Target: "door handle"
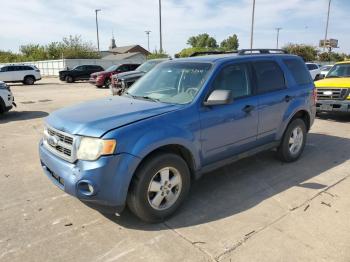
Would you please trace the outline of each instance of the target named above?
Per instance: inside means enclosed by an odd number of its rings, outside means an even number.
[[[247,105],[241,110],[248,114],[255,109],[255,107],[251,105]]]
[[[284,100],[286,101],[284,102],[289,102],[295,97],[287,95],[286,95]]]

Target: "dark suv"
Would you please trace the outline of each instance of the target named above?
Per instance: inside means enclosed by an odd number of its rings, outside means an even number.
[[[264,50],[259,54],[251,54],[251,50],[236,54],[195,57],[164,62],[156,67],[139,80],[122,96],[109,97],[76,105],[56,111],[46,118],[44,137],[39,146],[41,164],[47,177],[60,188],[69,194],[95,207],[101,205],[112,212],[121,212],[126,204],[141,219],[152,222],[162,220],[171,215],[185,201],[193,181],[205,173],[264,150],[275,149],[281,160],[287,162],[294,162],[301,156],[306,142],[307,134],[314,121],[316,109],[314,83],[302,59],[297,56],[285,54],[271,54]]]
[[[59,79],[62,81],[66,81],[67,83],[71,83],[78,80],[89,80],[91,74],[97,72],[104,71],[104,68],[98,65],[79,65],[70,70],[63,70],[59,72]]]

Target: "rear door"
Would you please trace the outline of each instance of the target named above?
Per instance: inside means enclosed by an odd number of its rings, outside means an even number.
[[[270,60],[262,60],[253,62],[258,101],[258,112],[259,116],[258,133],[258,142],[261,144],[274,141],[277,132],[281,125],[283,117],[292,99],[292,95],[288,93],[286,78],[284,73],[277,61],[272,59]]]
[[[233,95],[233,100],[232,104],[212,106],[202,106],[200,110],[201,136],[203,159],[203,164],[206,165],[222,159],[228,158],[234,155],[247,150],[254,146],[256,141],[258,121],[257,100],[253,93],[253,87],[251,79],[251,65],[247,63],[239,63],[237,64],[231,64],[224,67],[220,70],[213,82],[210,92],[214,90],[231,90]]]

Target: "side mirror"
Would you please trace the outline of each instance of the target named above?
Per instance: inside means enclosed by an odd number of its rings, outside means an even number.
[[[325,78],[325,75],[324,74],[320,74],[316,76],[315,81],[320,80]]]
[[[204,103],[205,106],[222,105],[228,104],[232,103],[233,99],[232,95],[232,91],[228,90],[214,90],[209,96],[205,102]]]

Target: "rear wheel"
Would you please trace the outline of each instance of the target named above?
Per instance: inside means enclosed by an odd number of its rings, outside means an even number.
[[[27,85],[33,85],[35,82],[35,78],[32,76],[26,76],[23,81],[24,84]]]
[[[298,160],[304,149],[306,141],[306,127],[305,122],[299,118],[292,121],[289,125],[282,139],[282,141],[278,149],[278,154],[280,159],[285,162],[292,162]]]
[[[190,187],[190,171],[185,161],[179,156],[175,154],[165,153],[157,154],[145,161],[138,169],[133,179],[128,197],[128,206],[131,211],[142,220],[148,222],[159,222],[172,215],[183,202],[188,194]]]
[[[74,81],[73,77],[71,76],[66,76],[65,80],[66,80],[67,83],[73,83]]]

